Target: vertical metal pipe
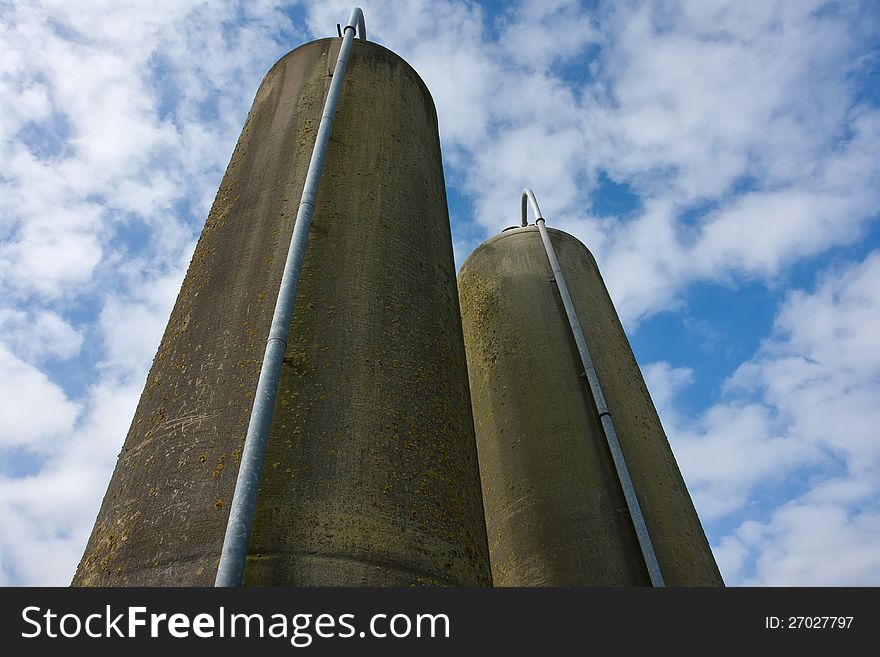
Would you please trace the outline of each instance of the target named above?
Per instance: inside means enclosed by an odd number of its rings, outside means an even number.
[[[531,203],[536,219],[536,224],[539,230],[581,359],[586,379],[597,410],[634,527],[644,560],[653,586],[658,587],[665,586],[660,568],[633,484],[598,378],[595,368],[557,257],[534,194],[531,189],[525,188],[522,194],[522,226],[527,225],[527,203]]]
[[[290,243],[257,386],[234,493],[215,583],[219,587],[232,587],[241,585],[253,521],[269,429],[277,395],[281,367],[286,349],[292,315],[313,212],[334,117],[356,28],[360,28],[360,37],[365,40],[363,11],[355,6],[346,26],[311,157]]]

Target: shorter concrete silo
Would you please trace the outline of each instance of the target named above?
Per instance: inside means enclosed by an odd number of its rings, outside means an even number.
[[[495,586],[610,585],[650,585],[649,573],[593,398],[584,376],[584,369],[537,225],[508,230],[486,241],[465,261],[458,278],[493,579]],[[582,243],[564,231],[549,230],[613,421],[665,585],[723,585],[722,580],[689,495],[628,342],[592,255]]]

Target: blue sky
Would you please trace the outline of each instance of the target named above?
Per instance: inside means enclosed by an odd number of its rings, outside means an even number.
[[[457,263],[484,239],[518,220],[520,189],[532,186],[550,224],[574,233],[593,250],[623,320],[726,581],[733,585],[880,585],[880,166],[880,10],[874,2],[672,0],[611,2],[528,1],[508,3],[415,0],[411,2],[363,1],[369,37],[405,57],[428,83],[438,110]],[[349,2],[241,2],[0,0],[0,512],[0,584],[68,584],[81,554],[192,251],[260,79],[279,56],[307,40],[333,35],[350,14]]]

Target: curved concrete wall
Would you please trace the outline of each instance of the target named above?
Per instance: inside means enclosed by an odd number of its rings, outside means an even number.
[[[253,585],[485,585],[491,582],[435,108],[426,87],[409,65],[384,47],[355,39],[319,190],[273,422],[244,582]],[[75,580],[74,585],[212,585],[259,369],[297,207],[340,39],[324,39],[301,46],[277,62],[262,82],[194,254]]]
[[[458,276],[493,578],[495,586],[598,585],[650,585],[648,575],[596,411],[582,373],[580,359],[537,227],[511,229],[486,241],[467,259]],[[721,578],[701,526],[627,340],[591,253],[577,240],[564,232],[549,229],[606,397],[667,585],[721,585]]]

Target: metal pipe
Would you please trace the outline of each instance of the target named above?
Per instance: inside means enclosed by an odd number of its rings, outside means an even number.
[[[254,517],[269,429],[277,395],[282,362],[286,349],[292,315],[311,222],[325,157],[356,26],[362,39],[366,38],[363,13],[359,7],[355,7],[343,32],[343,39],[322,114],[301,197],[268,337],[247,432],[215,583],[219,587],[232,587],[241,585]]]
[[[525,228],[528,224],[527,218],[528,216],[528,203],[531,203],[532,208],[536,218],[536,224],[538,220],[543,220],[536,198],[533,192],[530,188],[524,188],[521,199],[521,226]]]
[[[598,413],[603,430],[623,492],[652,585],[656,587],[664,587],[664,582],[660,568],[632,481],[595,368],[557,257],[534,194],[531,189],[525,188],[522,194],[522,225],[527,226],[527,203],[530,202],[536,218],[536,223],[547,254],[568,319],[569,324],[579,352],[587,381]]]

